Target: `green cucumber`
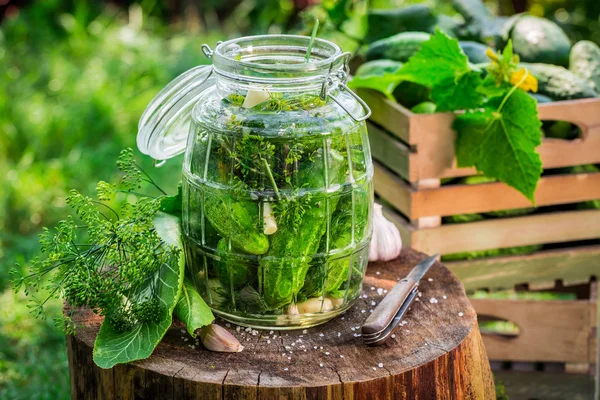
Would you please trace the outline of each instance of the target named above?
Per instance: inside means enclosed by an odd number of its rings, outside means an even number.
[[[207,188],[205,191],[204,212],[206,217],[221,236],[225,238],[230,238],[233,245],[247,253],[257,255],[266,253],[269,248],[269,242],[267,236],[261,232],[259,225],[258,205],[248,200],[244,201],[234,198],[230,193],[224,193],[220,190]]]
[[[430,39],[430,34],[422,32],[406,32],[373,42],[367,49],[366,56],[367,60],[386,59],[397,61],[405,62],[413,55],[420,50],[422,43]]]
[[[535,63],[521,63],[520,65],[528,69],[538,81],[538,93],[549,97],[556,100],[564,100],[596,97],[597,93],[587,82],[570,71],[560,66]]]
[[[366,62],[360,65],[357,69],[355,75],[358,76],[368,76],[373,75],[382,76],[386,73],[394,73],[402,67],[403,63],[398,61],[391,60],[385,59],[379,59]]]
[[[370,203],[370,194],[366,188],[358,188],[343,196],[338,203],[337,209],[331,218],[329,249],[343,251],[353,244],[353,197],[354,199],[354,243],[359,243],[363,240],[366,233],[366,228]],[[348,279],[348,270],[351,256],[347,253],[342,257],[334,258],[327,263],[311,266],[308,272],[303,290],[307,297],[312,297],[330,293],[338,290],[343,283]],[[327,238],[322,238],[319,253],[326,253]],[[324,265],[328,265],[325,272]]]
[[[493,16],[485,5],[481,0],[453,0],[452,4],[454,8],[464,18],[465,23],[459,31],[459,37],[462,39],[475,40],[482,41],[486,34],[487,28],[493,25]]]
[[[436,109],[436,107],[435,103],[427,101],[428,102],[423,102],[418,104],[411,108],[411,112],[418,114],[430,114],[435,113]]]
[[[368,31],[365,40],[368,44],[378,40],[383,39],[399,33],[412,31],[417,32],[426,32],[433,33],[438,22],[438,18],[432,8],[421,4],[417,4],[406,7],[394,9],[380,9],[370,10],[368,14]]]
[[[224,287],[231,290],[241,287],[248,283],[249,279],[256,274],[256,268],[251,268],[251,264],[242,258],[235,255],[238,251],[235,249],[230,249],[227,239],[223,238],[218,242],[216,255],[220,258],[214,261],[216,276]]]
[[[576,43],[573,47],[570,54],[570,60],[569,69],[576,75],[585,80],[598,92],[600,92],[600,47],[593,42],[584,40]]]
[[[467,55],[469,62],[474,63],[472,64],[486,63],[490,62],[490,60],[486,53],[489,46],[477,42],[471,41],[459,41],[459,44],[464,53]]]
[[[523,246],[498,249],[483,250],[470,252],[464,252],[442,255],[441,258],[443,262],[454,261],[468,260],[489,257],[494,257],[518,255],[525,255],[530,254],[539,250],[544,246],[540,245],[529,245],[527,246]]]
[[[529,15],[526,15],[519,18],[512,28],[510,35],[513,45],[513,51],[520,56],[520,59],[525,62],[553,64],[556,65],[567,66],[569,61],[569,56],[571,49],[571,43],[568,37],[562,29],[555,23],[549,20]]]
[[[326,231],[327,222],[337,205],[338,197],[331,193],[323,195],[314,195],[307,208],[297,229],[288,225],[279,227],[278,231],[271,236],[271,244],[268,252],[260,260],[260,269],[259,274],[263,277],[263,292],[266,303],[272,308],[278,308],[290,303],[299,292],[303,285],[311,260],[311,256],[317,252],[322,237]],[[304,161],[299,168],[298,175],[298,180],[305,183],[308,188],[322,188],[324,183],[324,176],[328,176],[328,185],[344,183],[345,178],[344,157],[338,152],[332,149],[327,152],[326,159],[329,167],[326,175],[324,168],[325,158],[321,147],[311,161]]]

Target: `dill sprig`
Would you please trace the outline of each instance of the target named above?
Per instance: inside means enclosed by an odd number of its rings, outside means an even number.
[[[94,312],[107,318],[120,330],[127,329],[137,322],[154,321],[160,317],[160,306],[157,296],[156,284],[149,284],[163,264],[174,262],[180,250],[163,242],[155,231],[153,221],[164,197],[141,197],[133,204],[127,202],[118,212],[106,204],[120,191],[130,192],[141,187],[143,182],[151,184],[164,193],[156,184],[135,162],[131,148],[120,153],[117,165],[124,174],[120,186],[102,182],[97,185],[97,200],[83,195],[75,190],[70,191],[66,201],[77,216],[78,222],[71,216],[58,223],[55,229],[44,228],[40,238],[40,246],[43,257],[37,257],[30,261],[28,271],[18,265],[11,270],[15,292],[24,289],[31,297],[30,309],[36,317],[45,318],[44,304],[51,298],[61,298],[74,307],[89,306]],[[76,328],[70,316],[55,318],[58,326],[68,333],[74,333]],[[37,298],[43,293],[45,298]]]

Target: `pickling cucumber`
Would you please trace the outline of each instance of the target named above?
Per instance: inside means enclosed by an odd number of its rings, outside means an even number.
[[[368,14],[368,32],[365,38],[366,43],[370,43],[380,39],[386,38],[399,33],[408,31],[433,33],[436,25],[438,23],[438,19],[431,7],[421,4],[417,4],[406,7],[394,9],[380,9],[370,10]]]
[[[512,28],[510,35],[513,45],[513,51],[520,56],[521,60],[525,62],[553,64],[556,65],[567,66],[569,61],[569,54],[571,50],[571,43],[568,37],[562,29],[555,23],[549,20],[529,15],[524,15],[518,19]]]
[[[326,230],[327,222],[337,205],[338,197],[332,193],[320,193],[312,196],[300,223],[296,228],[289,225],[281,226],[276,233],[271,236],[271,242],[269,250],[260,260],[260,269],[259,273],[263,278],[264,297],[267,304],[272,308],[278,308],[287,304],[291,303],[302,287],[311,261],[311,256],[317,252],[322,237]],[[311,161],[307,160],[300,165],[298,173],[300,183],[305,181],[305,188],[322,188],[324,184],[324,177],[328,177],[328,185],[341,184],[345,181],[344,157],[337,150],[330,149],[324,158],[323,149],[319,148]],[[328,164],[328,171],[324,169],[324,164]]]
[[[576,43],[571,50],[569,68],[573,73],[586,81],[598,92],[600,91],[600,47],[593,42],[584,40]]]
[[[420,50],[422,43],[430,39],[430,34],[422,32],[403,32],[387,38],[376,41],[369,45],[366,54],[367,60],[386,59],[397,61],[405,62],[413,55]]]
[[[597,93],[587,82],[570,71],[560,66],[536,63],[521,63],[520,65],[528,69],[538,81],[538,93],[549,97],[556,100],[564,100],[584,98],[596,97]]]

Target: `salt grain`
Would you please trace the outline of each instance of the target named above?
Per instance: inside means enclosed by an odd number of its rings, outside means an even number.
[[[302,332],[303,334],[307,334],[308,332],[305,328]]]
[[[271,342],[271,340],[267,340],[267,344],[270,344]]]
[[[381,295],[383,294],[383,290],[382,288],[378,288],[377,291],[378,295],[382,296]]]
[[[393,334],[392,333],[391,338],[395,338],[396,336],[397,335]]]
[[[379,363],[378,366],[379,368],[383,368],[383,363]]]
[[[378,369],[375,367],[373,367],[373,370],[376,371]]]
[[[439,301],[435,298],[432,298],[428,301],[433,304],[437,304],[438,302]]]
[[[227,327],[231,327],[231,324],[230,323],[226,323],[225,326]]]
[[[181,333],[184,334],[187,332],[183,329],[181,329]]]
[[[284,371],[288,371],[288,370],[287,366],[285,369],[284,367]]]
[[[447,296],[445,295],[442,296],[443,299],[447,299]]]
[[[380,275],[380,272],[378,271],[377,270],[376,275]]]
[[[329,352],[325,352],[325,355],[329,355],[330,353]]]
[[[460,317],[462,317],[464,315],[463,312],[459,312],[458,315]]]
[[[324,337],[325,335],[322,333],[319,334],[320,337]]]
[[[344,355],[340,355],[340,358],[344,358]]]
[[[375,301],[371,301],[371,305],[374,306],[377,304]]]
[[[373,291],[374,289],[375,291],[375,287],[374,287],[369,288]]]
[[[428,281],[431,282],[434,280],[432,278],[428,278]]]
[[[318,365],[322,368],[324,365],[325,364],[321,363]]]
[[[361,313],[365,313],[367,311],[363,309],[362,311],[361,309]]]

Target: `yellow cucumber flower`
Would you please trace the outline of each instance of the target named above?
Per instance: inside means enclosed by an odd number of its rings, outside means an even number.
[[[514,85],[518,85],[518,87],[526,91],[537,92],[538,88],[538,80],[524,67],[520,69],[511,73],[510,78],[510,83]]]

